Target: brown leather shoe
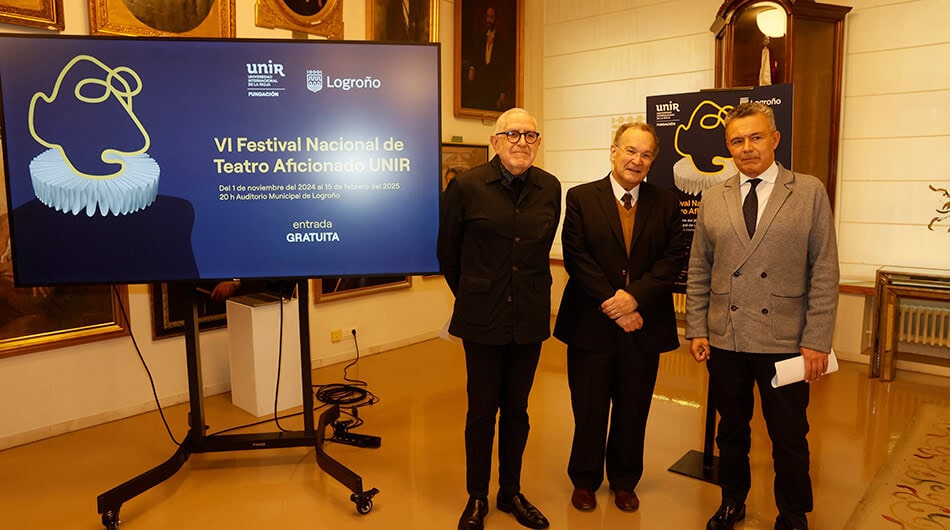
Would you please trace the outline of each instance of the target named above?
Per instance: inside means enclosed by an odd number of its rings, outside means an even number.
[[[587,512],[595,509],[596,505],[596,499],[595,492],[589,489],[575,488],[572,495],[571,500],[572,505],[578,510]]]
[[[614,490],[615,496],[615,504],[620,510],[628,512],[635,511],[639,508],[640,502],[634,491],[630,490],[621,490]]]

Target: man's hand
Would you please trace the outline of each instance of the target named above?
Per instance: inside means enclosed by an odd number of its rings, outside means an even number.
[[[610,318],[615,320],[623,316],[634,312],[638,307],[638,303],[631,294],[623,290],[617,290],[614,296],[604,301],[601,305],[601,311]]]
[[[800,350],[804,361],[804,366],[805,382],[817,382],[823,374],[827,371],[828,365],[829,354],[801,346]]]
[[[627,332],[631,332],[642,328],[643,324],[643,319],[639,312],[633,311],[614,320],[617,324],[619,326]]]
[[[708,339],[709,338],[703,337],[692,338],[690,344],[690,352],[697,362],[702,362],[708,360],[710,357],[710,347]]]
[[[215,286],[211,293],[212,300],[217,301],[225,300],[232,296],[238,289],[239,285],[236,281],[222,281]]]

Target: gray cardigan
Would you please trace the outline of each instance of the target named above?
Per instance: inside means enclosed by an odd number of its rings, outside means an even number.
[[[738,174],[704,191],[688,263],[686,338],[708,337],[711,347],[753,353],[798,353],[800,346],[830,353],[837,305],[839,272],[833,217],[827,193],[820,181],[813,176],[793,173],[779,165],[779,174],[753,238],[748,237],[742,213]]]

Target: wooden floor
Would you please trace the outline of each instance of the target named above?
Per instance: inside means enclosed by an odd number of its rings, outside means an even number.
[[[327,442],[325,451],[363,477],[364,489],[379,488],[371,513],[358,515],[347,488],[317,468],[312,447],[196,454],[170,479],[123,504],[120,514],[122,530],[243,529],[452,529],[465,503],[463,433],[465,404],[463,355],[459,346],[438,339],[362,359],[348,374],[366,381],[382,401],[359,412],[366,424],[356,431],[382,436],[382,448],[366,450]],[[530,403],[532,429],[525,457],[523,492],[548,516],[554,529],[700,529],[719,504],[718,487],[667,470],[688,451],[702,449],[707,374],[683,349],[663,356],[647,434],[646,472],[637,490],[642,502],[639,512],[624,514],[614,507],[605,487],[598,492],[598,509],[587,514],[576,511],[568,504],[572,488],[565,471],[573,427],[565,371],[565,347],[552,339],[545,344]],[[0,452],[0,529],[102,529],[96,503],[98,495],[167,460],[176,450],[156,411]],[[921,403],[950,403],[950,386],[946,379],[901,372],[891,384],[868,379],[865,365],[843,363],[840,372],[814,386],[809,414],[815,510],[810,516],[812,529],[840,529]],[[746,521],[736,528],[771,530],[775,515],[769,442],[757,411],[753,435],[753,484]],[[256,420],[231,404],[229,393],[206,398],[206,420],[212,433]],[[176,439],[181,440],[187,431],[187,404],[165,410]],[[521,529],[512,516],[491,508],[485,524],[489,530]],[[314,371],[314,384],[343,382],[342,364]],[[283,428],[301,429],[299,417],[281,421]],[[274,432],[272,423],[255,430]]]

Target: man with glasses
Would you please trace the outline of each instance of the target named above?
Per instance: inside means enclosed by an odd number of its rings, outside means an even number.
[[[550,523],[522,494],[520,480],[523,453],[529,430],[527,404],[543,341],[550,336],[550,293],[552,281],[548,257],[560,216],[561,185],[554,175],[532,165],[541,143],[536,120],[524,110],[516,107],[501,114],[489,139],[496,155],[490,162],[467,171],[450,180],[442,197],[438,247],[441,271],[456,300],[448,332],[462,339],[466,360],[468,406],[465,431],[467,486],[469,500],[458,523],[459,530],[482,530],[487,510],[496,417],[498,415],[499,483],[496,505],[500,511],[512,513],[521,525],[540,530]]]
[[[642,475],[645,431],[661,353],[678,348],[679,342],[672,296],[673,283],[686,259],[678,198],[672,190],[658,188],[645,180],[659,149],[655,130],[648,124],[641,122],[621,124],[610,147],[611,172],[603,178],[568,190],[562,239],[564,263],[568,276],[553,335],[567,344],[568,377],[575,427],[568,471],[574,490],[571,501],[576,509],[589,512],[596,507],[596,493],[606,476],[616,506],[623,511],[636,511],[640,505],[635,489]]]

